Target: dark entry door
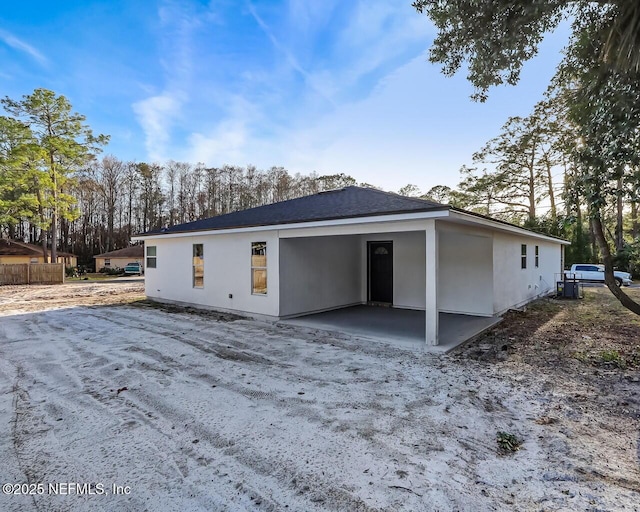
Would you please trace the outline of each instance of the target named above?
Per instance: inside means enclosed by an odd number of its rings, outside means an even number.
[[[393,304],[393,243],[389,241],[383,242],[368,242],[369,266],[369,301]]]

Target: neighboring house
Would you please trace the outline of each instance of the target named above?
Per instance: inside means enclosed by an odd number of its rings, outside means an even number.
[[[146,251],[146,295],[153,300],[195,305],[267,319],[283,319],[360,304],[380,303],[400,308],[424,310],[426,344],[438,345],[439,312],[491,317],[554,291],[556,274],[562,273],[564,241],[445,205],[367,188],[348,187],[340,189],[179,225],[135,236],[134,240],[144,240]]]
[[[13,264],[44,263],[44,259],[43,250],[41,246],[31,244],[12,240],[0,239],[0,264]],[[63,263],[68,267],[73,267],[77,266],[77,256],[73,254],[61,251],[57,251],[57,255],[58,263]],[[51,249],[47,249],[48,262],[52,264],[51,257]]]
[[[95,269],[98,271],[103,268],[124,268],[129,263],[136,262],[141,264],[144,269],[144,248],[142,244],[138,245],[135,245],[101,254],[94,256],[95,262]]]

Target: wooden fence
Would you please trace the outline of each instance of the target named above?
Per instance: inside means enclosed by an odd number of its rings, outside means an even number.
[[[63,262],[54,264],[0,264],[0,285],[40,284],[58,284],[64,282],[65,270]]]

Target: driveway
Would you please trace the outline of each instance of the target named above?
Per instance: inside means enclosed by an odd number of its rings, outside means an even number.
[[[59,289],[53,307],[37,294],[54,295],[55,287],[31,288],[31,302],[6,302],[21,291],[0,290],[0,344],[0,475],[2,482],[56,485],[32,496],[0,495],[0,510],[150,510],[159,511],[224,510],[307,511],[573,509],[634,509],[638,496],[635,492],[578,475],[567,468],[587,463],[563,448],[572,432],[559,433],[536,421],[549,407],[548,395],[534,385],[521,386],[470,360],[463,364],[451,358],[420,353],[341,334],[159,308],[143,304],[119,305],[92,302],[86,297],[59,299],[79,293],[77,284]],[[496,432],[512,432],[524,439],[523,449],[507,456],[497,452]],[[106,284],[94,289],[107,301],[122,285]],[[52,495],[62,481],[67,495]]]

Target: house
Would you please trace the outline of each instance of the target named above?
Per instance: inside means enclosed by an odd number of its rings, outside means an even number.
[[[0,264],[15,264],[44,263],[44,258],[42,246],[40,246],[14,240],[0,239]],[[77,256],[68,252],[57,251],[57,257],[58,263],[63,263],[68,267],[73,267],[77,266]],[[51,264],[51,249],[47,249],[48,260]]]
[[[144,269],[144,248],[142,244],[139,245],[133,245],[125,248],[112,251],[94,256],[95,262],[95,269],[98,271],[103,268],[124,268],[129,263],[135,262],[141,264]]]
[[[192,305],[248,315],[259,319],[282,320],[362,305],[386,305],[392,308],[374,308],[371,325],[389,315],[409,311],[420,323],[422,341],[432,346],[449,340],[440,339],[445,326],[450,331],[470,319],[487,320],[553,291],[557,274],[562,272],[565,241],[533,232],[514,225],[445,205],[368,188],[348,187],[175,226],[135,236],[135,240],[144,241],[146,249],[146,294],[151,300]],[[399,316],[388,321],[403,327]]]

